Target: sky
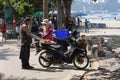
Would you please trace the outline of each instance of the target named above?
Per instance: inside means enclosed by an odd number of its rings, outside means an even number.
[[[83,0],[83,2],[88,2],[89,3],[93,0]],[[97,0],[97,2],[104,2],[104,0]]]
[[[117,1],[120,3],[120,0]]]
[[[90,3],[92,0],[84,0],[82,1]],[[97,2],[105,2],[105,0],[97,0]],[[120,3],[120,0],[117,1]],[[78,1],[80,0],[76,0]]]
[[[88,8],[90,6],[90,8],[89,9],[91,9],[94,8],[94,6],[92,8],[91,5],[92,5],[91,3],[93,2],[94,3],[93,0],[74,0],[73,6],[72,7],[73,10],[86,10],[86,8]],[[109,9],[110,10],[111,9],[112,10],[112,9],[116,9],[118,5],[114,5],[115,3],[117,4],[116,1],[118,1],[120,5],[120,0],[97,0],[97,2],[95,3],[96,4],[96,3],[104,3],[109,6],[108,7],[104,5],[103,7],[102,6],[100,6],[99,8],[102,9],[104,8],[104,9]],[[87,6],[84,5],[84,3],[88,3],[88,4],[91,4]],[[83,1],[83,4],[80,4],[81,1]],[[111,5],[114,5],[113,7]],[[111,2],[110,4],[109,2]],[[120,6],[118,8],[120,8]],[[100,8],[100,7],[102,7],[102,8]],[[114,3],[114,4],[111,4]],[[80,6],[80,5],[82,5]],[[81,6],[83,6],[81,7]],[[114,1],[115,1],[115,2]],[[107,2],[107,3],[106,3]],[[78,6],[79,6],[79,7]],[[116,7],[115,7],[116,6]],[[110,9],[109,8],[110,8]]]

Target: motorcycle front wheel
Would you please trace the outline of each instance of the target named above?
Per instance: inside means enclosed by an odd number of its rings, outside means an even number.
[[[86,68],[87,67],[89,63],[89,59],[87,55],[84,54],[80,55],[82,54],[78,54],[74,56],[73,61],[74,66],[78,69],[82,70]]]
[[[41,53],[39,57],[39,62],[41,66],[46,67],[50,67],[52,65],[51,60],[51,56],[49,52],[47,51],[45,51]]]

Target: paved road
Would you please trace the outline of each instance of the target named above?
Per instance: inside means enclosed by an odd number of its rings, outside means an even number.
[[[19,56],[20,48],[18,43],[20,43],[16,40],[9,40],[6,42],[1,42],[0,40],[0,80],[3,79],[7,79],[26,80],[34,79],[43,80],[79,80],[84,73],[85,73],[85,70],[76,70],[74,66],[72,65],[65,65],[64,68],[59,68],[59,66],[52,66],[51,68],[47,69],[40,66],[38,62],[38,56],[35,56],[35,49],[31,49],[31,54],[30,61],[31,65],[35,67],[35,69],[31,70],[25,70],[21,69],[21,63],[19,59]]]

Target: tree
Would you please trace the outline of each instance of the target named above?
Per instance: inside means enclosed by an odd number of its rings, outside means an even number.
[[[32,13],[33,9],[32,5],[28,3],[23,0],[18,0],[20,1],[14,0],[2,0],[1,3],[3,4],[4,8],[2,9],[6,9],[2,12],[6,14],[3,15],[8,16],[9,14],[9,17],[5,17],[5,20],[9,27],[9,29],[13,29],[15,28],[15,25],[14,28],[13,27],[13,19],[16,24],[17,20],[18,18],[19,20],[18,16],[22,15],[20,16],[24,15],[25,16],[31,13]],[[7,10],[10,10],[8,11],[13,13],[12,14],[10,13],[7,14]]]
[[[4,8],[3,4],[3,0],[0,0],[0,17],[4,16],[3,15],[3,6]]]
[[[28,3],[33,5],[34,9],[34,11],[43,11],[43,0],[38,0],[32,1],[34,0],[28,0]]]
[[[61,7],[62,3],[61,0],[57,0],[57,14],[58,12],[57,17],[57,23],[58,29],[61,29],[62,27],[62,22],[63,20],[62,15],[63,15]]]
[[[72,1],[74,0],[63,0],[65,8],[65,14],[67,15],[71,15],[71,9]]]
[[[19,16],[23,16],[24,15],[25,16],[30,14],[33,13],[34,9],[33,5],[28,3],[29,2],[27,2],[23,0],[18,0],[20,1],[16,0],[2,0],[1,2],[3,5],[4,6],[8,5],[10,8],[14,17],[15,18]]]
[[[48,18],[48,0],[43,0],[43,16],[44,20],[46,18]]]
[[[51,2],[54,2],[54,0],[43,0],[43,18],[48,18],[48,13],[50,9],[51,11],[52,6]],[[49,8],[48,9],[48,7],[49,7]]]
[[[64,19],[66,15],[70,15],[72,2],[73,0],[35,0],[37,1],[29,0],[17,0],[17,3],[16,0],[6,0],[6,1],[11,9],[14,17],[19,16],[26,16],[31,14],[35,11],[43,10],[44,14],[45,13],[44,17],[47,18],[48,18],[48,12],[49,12],[48,8],[48,4],[52,2],[54,2],[56,5],[58,10],[59,10],[59,15],[58,13],[59,18],[58,16],[59,19],[57,20],[61,20],[57,23],[60,24],[57,26],[62,27],[60,26],[64,23],[65,19]],[[5,0],[0,0],[0,4],[3,3],[5,3]],[[57,1],[58,1],[59,4],[57,4]],[[42,5],[45,4],[45,6]],[[58,8],[59,6],[59,9]]]
[[[6,0],[6,6],[7,4],[10,8],[12,12],[14,20],[15,18],[16,20],[16,12],[10,1],[11,0]]]
[[[67,15],[71,15],[71,9],[72,1],[74,0],[55,0],[55,2],[57,6],[58,16],[58,20],[57,25],[58,23],[58,28],[61,29],[62,28],[62,24],[65,23],[65,16]]]

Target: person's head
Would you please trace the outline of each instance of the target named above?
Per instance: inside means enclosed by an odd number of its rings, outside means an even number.
[[[5,21],[2,21],[2,24],[5,24]]]
[[[84,20],[87,21],[87,19]]]
[[[27,16],[24,20],[25,24],[29,25],[31,23],[31,19],[28,17]]]
[[[49,19],[43,19],[43,21],[41,22],[44,26],[48,27],[47,26],[51,25],[51,21],[50,23]]]
[[[102,37],[100,37],[100,42],[103,43],[104,42],[104,38]]]
[[[86,35],[81,35],[81,39],[85,40],[86,39]]]

